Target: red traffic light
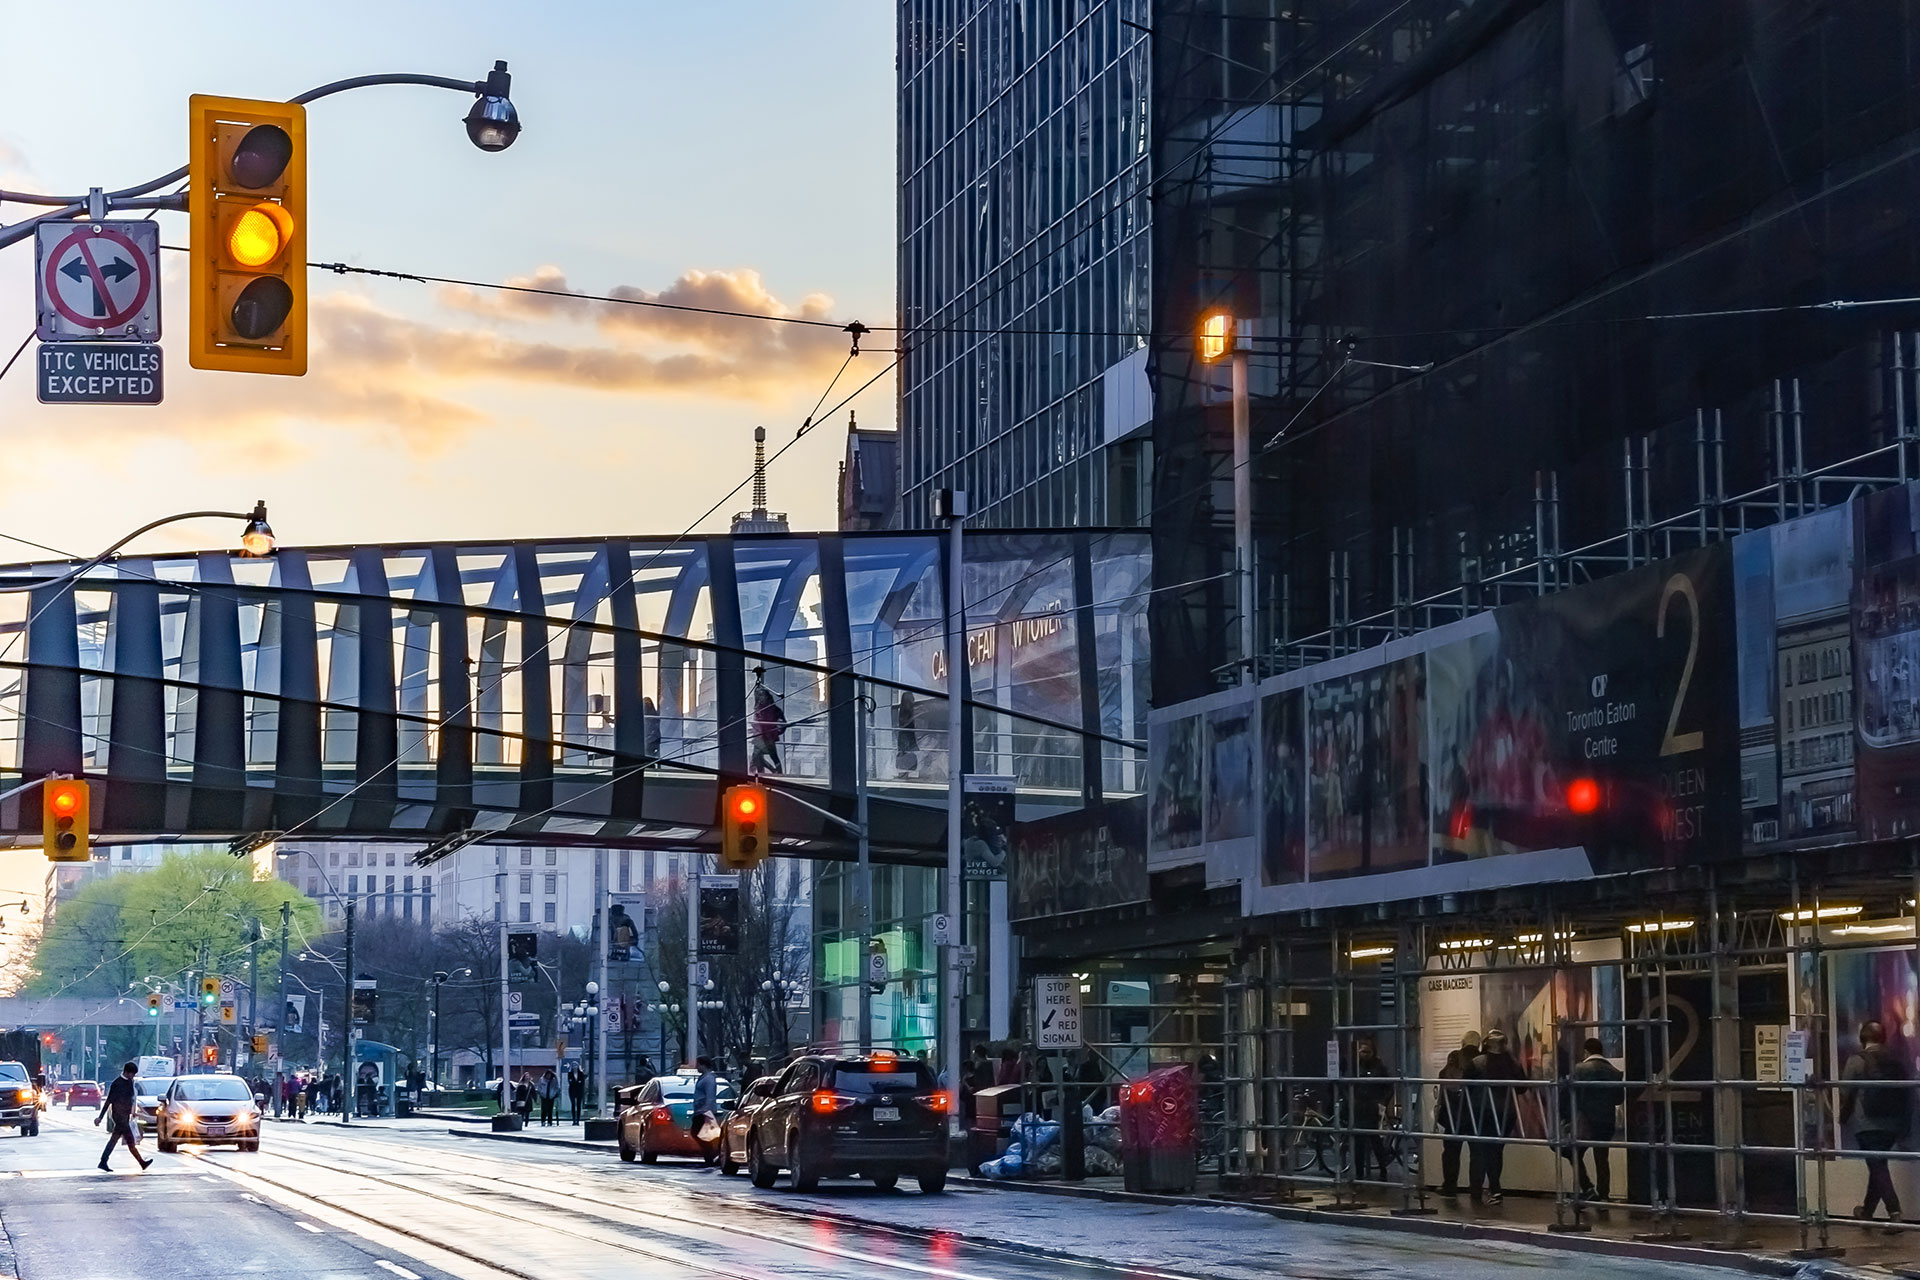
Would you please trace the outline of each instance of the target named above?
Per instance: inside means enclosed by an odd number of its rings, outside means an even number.
[[[1569,782],[1566,788],[1566,805],[1573,814],[1588,815],[1597,811],[1601,803],[1601,788],[1597,781],[1590,777],[1577,777]]]
[[[72,815],[79,806],[78,792],[69,785],[53,784],[48,803],[57,815]]]
[[[751,817],[759,811],[759,802],[757,796],[749,792],[742,792],[736,796],[734,807],[737,814],[742,817]]]

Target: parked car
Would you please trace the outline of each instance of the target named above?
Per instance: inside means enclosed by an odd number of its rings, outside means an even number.
[[[95,1081],[72,1081],[64,1086],[65,1101],[67,1109],[71,1110],[83,1107],[97,1108],[102,1104],[103,1096],[100,1087]]]
[[[661,1154],[708,1159],[710,1154],[695,1140],[691,1130],[691,1104],[698,1073],[685,1070],[671,1075],[657,1076],[643,1084],[620,1090],[618,1143],[621,1160],[654,1163]],[[737,1096],[731,1083],[721,1078],[717,1084],[716,1101],[720,1119],[724,1122]]]
[[[923,1062],[877,1050],[869,1055],[811,1055],[798,1059],[781,1075],[768,1100],[757,1106],[748,1134],[747,1165],[755,1187],[770,1188],[783,1168],[789,1172],[795,1191],[812,1191],[822,1177],[863,1176],[882,1189],[892,1189],[903,1174],[915,1177],[923,1194],[943,1191],[947,1180],[949,1097]]]
[[[760,1107],[772,1097],[774,1088],[779,1081],[778,1076],[762,1076],[749,1085],[723,1123],[718,1158],[720,1173],[731,1176],[745,1166],[749,1136],[754,1116]]]

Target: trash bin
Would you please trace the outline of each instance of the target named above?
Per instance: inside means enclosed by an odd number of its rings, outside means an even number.
[[[1125,1189],[1131,1192],[1180,1193],[1191,1191],[1196,1184],[1199,1129],[1197,1082],[1192,1066],[1181,1064],[1152,1070],[1141,1079],[1121,1089],[1120,1104],[1121,1155]]]
[[[974,1118],[967,1135],[967,1165],[969,1172],[977,1175],[981,1164],[995,1159],[1005,1152],[1010,1122],[1020,1114],[1022,1102],[1022,1089],[1017,1083],[980,1089],[974,1093]]]

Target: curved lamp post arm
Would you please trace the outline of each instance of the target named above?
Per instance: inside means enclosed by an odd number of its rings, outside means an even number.
[[[0,190],[0,205],[9,202],[55,207],[50,211],[0,229],[0,249],[27,237],[40,222],[70,219],[97,205],[100,217],[111,207],[185,210],[184,194],[139,199],[156,190],[188,178],[190,166],[183,165],[152,180],[118,190],[71,196]],[[507,98],[510,80],[505,61],[498,61],[485,79],[475,81],[408,73],[391,73],[354,77],[319,86],[286,101],[303,105],[323,97],[353,89],[384,85],[406,85],[432,87],[473,94],[480,98]]]
[[[210,510],[177,513],[151,521],[128,533],[102,552],[58,577],[17,583],[0,581],[0,593],[27,591],[58,587],[81,577],[114,556],[116,552],[141,535],[164,525],[197,518],[227,518],[265,523],[264,503],[250,513]]]

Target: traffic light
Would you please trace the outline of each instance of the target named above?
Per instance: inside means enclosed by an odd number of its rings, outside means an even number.
[[[764,787],[752,783],[727,787],[722,796],[720,867],[726,871],[751,871],[770,853],[767,835],[768,793]]]
[[[45,783],[43,790],[43,843],[46,857],[53,862],[86,862],[90,860],[90,795],[88,782],[78,779],[52,779]]]
[[[263,1033],[256,1033],[251,1036],[250,1043],[250,1049],[253,1054],[262,1055],[268,1053],[268,1036]]]
[[[307,369],[305,107],[297,104],[195,95],[190,98],[190,364],[193,368],[299,376]]]
[[[150,993],[147,999],[147,1013],[150,1018],[157,1018],[160,1014],[162,1006],[162,996],[157,993]]]
[[[214,1066],[218,1064],[218,1047],[213,1044],[205,1044],[200,1051],[200,1058],[203,1065]]]
[[[218,1001],[220,994],[220,979],[216,977],[203,977],[200,986],[202,1005],[212,1005]]]

